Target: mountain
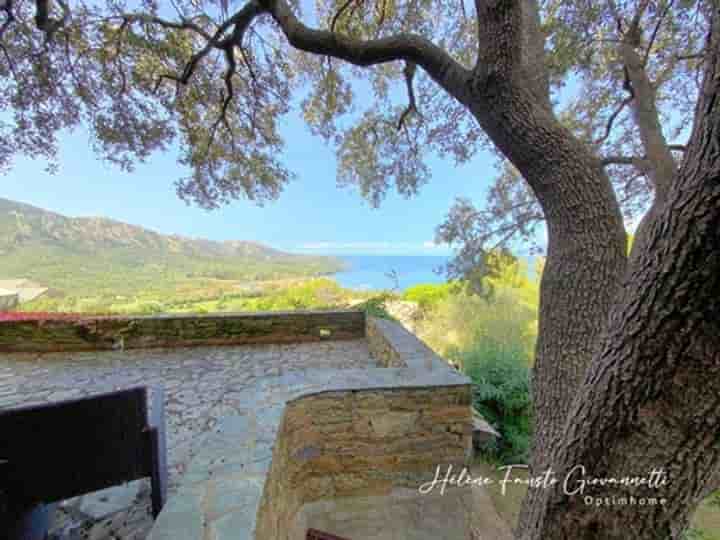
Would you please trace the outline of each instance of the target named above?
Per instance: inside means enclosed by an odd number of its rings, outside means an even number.
[[[25,204],[0,198],[0,254],[10,253],[14,249],[33,244],[55,245],[74,250],[94,251],[100,249],[135,249],[203,257],[228,257],[239,256],[266,259],[298,259],[299,256],[288,254],[256,243],[243,241],[231,241],[219,242],[202,239],[189,238],[176,235],[165,235],[137,226],[101,217],[87,217],[73,218]]]
[[[168,286],[189,280],[216,279],[245,281],[274,279],[333,273],[343,266],[334,258],[289,254],[257,243],[237,240],[220,242],[176,235],[164,235],[145,228],[101,217],[69,217],[22,203],[0,198],[0,256],[3,262],[0,268],[0,279],[28,278],[59,291],[98,294],[105,292],[126,293],[149,287]]]

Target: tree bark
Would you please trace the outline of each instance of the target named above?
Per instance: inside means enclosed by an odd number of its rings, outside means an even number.
[[[542,510],[522,533],[522,540],[587,539],[599,540],[679,538],[715,469],[720,463],[720,56],[718,52],[718,19],[716,11],[708,49],[712,52],[706,66],[705,80],[687,156],[669,192],[666,202],[647,228],[643,249],[634,251],[629,268],[609,316],[607,330],[566,423],[567,434],[552,461],[559,485],[541,492],[536,503]],[[662,469],[668,482],[660,486],[586,485],[584,495],[597,499],[626,497],[666,499],[664,506],[620,506],[587,504],[583,496],[567,494],[562,485],[569,471],[580,465],[586,466],[586,478],[647,477],[653,469]]]
[[[657,107],[656,91],[647,74],[645,63],[636,50],[639,45],[636,38],[640,35],[639,16],[633,21],[630,29],[622,37],[619,50],[626,71],[629,88],[632,93],[631,108],[645,154],[643,161],[645,171],[654,189],[653,203],[637,227],[636,241],[632,249],[643,250],[648,225],[656,218],[659,210],[664,204],[676,173],[677,167],[671,151],[663,132]]]
[[[655,219],[664,205],[678,168],[667,140],[664,135],[657,106],[657,95],[655,87],[648,75],[645,63],[637,51],[640,44],[633,42],[632,36],[640,36],[639,27],[635,27],[622,36],[619,51],[625,67],[632,95],[631,107],[645,153],[642,168],[646,171],[655,191],[652,205],[638,226],[636,233],[637,241],[632,248],[642,251],[647,234],[646,230]],[[717,469],[704,490],[705,497],[720,487],[720,469]]]
[[[541,286],[538,340],[532,377],[532,386],[535,426],[531,470],[538,471],[547,468],[554,449],[563,438],[566,416],[598,343],[616,287],[625,268],[625,232],[617,200],[599,159],[558,122],[551,109],[542,54],[543,49],[536,4],[532,2],[491,2],[477,1],[481,40],[478,64],[465,102],[496,145],[524,176],[541,204],[548,228],[548,251]],[[535,514],[541,510],[536,493],[531,491],[523,506],[519,527],[536,520]]]
[[[631,106],[642,144],[645,151],[645,158],[648,164],[648,175],[655,189],[655,200],[662,204],[672,184],[677,167],[662,129],[656,101],[656,91],[647,74],[643,60],[635,49],[634,45],[626,37],[620,45],[620,51],[633,94]]]

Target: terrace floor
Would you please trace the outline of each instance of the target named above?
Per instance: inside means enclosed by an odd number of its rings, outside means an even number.
[[[205,347],[99,352],[45,353],[16,353],[0,355],[0,408],[69,399],[138,385],[163,386],[165,393],[169,476],[170,481],[169,496],[173,495],[206,434],[216,427],[220,418],[230,415],[247,415],[260,430],[266,422],[262,415],[278,413],[269,401],[281,400],[289,391],[301,386],[318,384],[339,370],[377,367],[364,339],[281,345],[248,345],[232,347]],[[62,502],[59,506],[52,538],[66,540],[86,539],[93,540],[143,540],[153,525],[149,510],[149,486],[146,479],[126,485]]]

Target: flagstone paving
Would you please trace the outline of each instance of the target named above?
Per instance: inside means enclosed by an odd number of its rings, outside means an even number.
[[[377,367],[364,339],[302,344],[160,349],[102,352],[0,355],[0,408],[70,399],[138,385],[161,386],[165,393],[170,498],[175,493],[192,459],[198,452],[205,438],[224,417],[247,415],[250,421],[264,424],[262,414],[281,414],[281,408],[271,407],[271,403],[282,403],[287,395],[306,385],[319,387],[337,370]],[[145,479],[63,502],[59,505],[51,538],[55,540],[74,540],[87,538],[93,540],[141,540],[146,537],[152,524],[149,508],[149,485]]]

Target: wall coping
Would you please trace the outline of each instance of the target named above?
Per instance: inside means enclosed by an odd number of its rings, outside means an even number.
[[[291,343],[330,340],[359,339],[365,336],[365,312],[357,310],[341,310],[319,311],[301,311],[201,314],[173,314],[145,316],[97,316],[35,320],[16,320],[0,322],[0,352],[59,352],[191,346],[215,346],[269,343]]]

